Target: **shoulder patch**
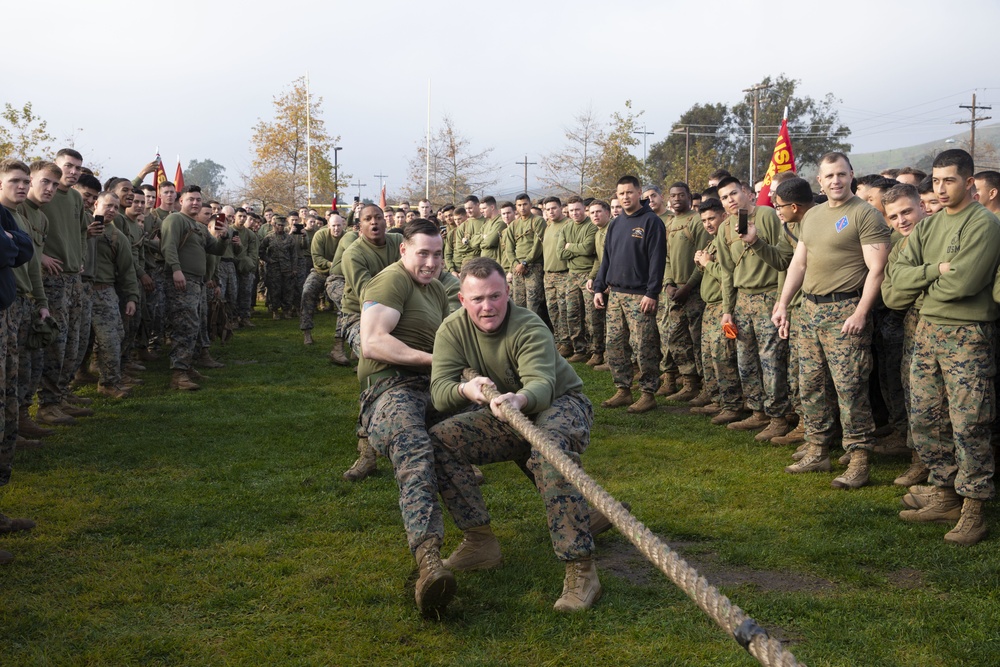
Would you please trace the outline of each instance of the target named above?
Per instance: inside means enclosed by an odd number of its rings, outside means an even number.
[[[845,214],[844,216],[839,219],[836,223],[836,230],[839,234],[841,232],[846,228],[847,228],[849,223],[848,218]]]

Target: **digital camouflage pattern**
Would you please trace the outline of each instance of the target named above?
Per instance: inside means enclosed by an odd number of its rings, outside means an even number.
[[[631,387],[634,376],[631,357],[627,354],[629,349],[635,354],[639,369],[638,387],[644,393],[655,393],[660,384],[659,367],[661,356],[659,336],[656,323],[656,314],[641,313],[640,306],[643,295],[612,291],[607,298],[607,326],[606,359],[611,369],[613,381],[616,387],[627,389]]]
[[[772,418],[784,417],[789,411],[788,384],[788,341],[779,337],[777,328],[770,319],[776,299],[776,292],[772,291],[755,294],[740,290],[737,296],[733,317],[738,331],[737,348],[739,372],[744,395],[748,409],[762,411]]]
[[[0,443],[0,486],[6,485],[10,481],[18,431],[19,406],[17,396],[18,356],[16,347],[21,316],[21,304],[27,301],[18,297],[8,309],[0,310],[0,386],[4,387],[0,395],[0,432],[2,436]]]
[[[668,298],[665,291],[660,292],[658,314],[658,324],[661,337],[661,348],[664,359],[669,354],[673,362],[662,369],[666,372],[676,370],[681,376],[696,377],[703,374],[701,354],[702,321],[705,304],[699,292],[695,290],[681,303]]]
[[[701,349],[704,374],[703,386],[717,405],[726,410],[739,411],[742,406],[742,393],[737,362],[736,341],[725,337],[721,324],[721,318],[723,314],[723,303],[707,304],[703,312],[702,345]]]
[[[54,276],[48,275],[43,276],[43,285],[49,304],[50,313],[58,326],[58,332],[43,352],[42,381],[38,392],[40,405],[58,404],[61,400],[60,378],[67,351],[69,324],[70,297],[74,284],[80,281],[79,275],[62,273]]]
[[[525,268],[526,273],[522,275],[512,272],[511,293],[514,304],[527,308],[537,314],[541,314],[543,305],[546,299],[542,265],[538,264],[528,264]]]
[[[92,316],[93,292],[91,283],[80,280],[74,282],[68,314],[69,318],[69,333],[67,339],[67,351],[60,377],[59,388],[61,397],[65,398],[70,390],[69,386],[75,374],[83,365],[88,355],[89,344],[92,327]]]
[[[174,345],[170,353],[170,369],[175,370],[191,370],[196,348],[199,346],[201,323],[201,312],[205,297],[203,283],[188,279],[184,290],[179,290],[171,283],[166,290],[168,316],[171,323],[171,337]]]
[[[554,331],[554,335],[557,345],[570,345],[570,337],[567,322],[567,301],[566,297],[568,272],[550,272],[544,272],[544,284],[545,302]]]
[[[93,353],[97,364],[100,385],[113,386],[121,383],[121,349],[124,331],[118,296],[111,285],[103,288],[99,287],[92,290],[92,326],[94,337]]]
[[[321,274],[315,270],[311,270],[305,281],[302,289],[300,307],[300,330],[306,331],[314,329],[313,318],[321,297],[325,291],[325,287],[328,277]]]
[[[593,305],[593,295],[585,288],[590,275],[586,273],[569,273],[566,282],[566,323],[571,344],[575,353],[592,353],[596,352],[593,333],[595,309]]]

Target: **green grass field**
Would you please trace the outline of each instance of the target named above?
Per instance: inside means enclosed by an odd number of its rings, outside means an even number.
[[[484,491],[507,562],[497,571],[459,574],[459,593],[441,620],[424,620],[413,605],[414,566],[399,519],[397,488],[384,458],[377,476],[353,485],[340,478],[353,459],[358,383],[351,370],[330,366],[325,357],[332,334],[332,317],[318,314],[315,346],[305,348],[295,322],[264,320],[213,353],[227,368],[211,371],[200,393],[169,392],[166,360],[152,363],[133,399],[94,401],[98,414],[47,439],[44,449],[19,452],[12,484],[0,492],[0,510],[39,522],[34,532],[0,539],[18,560],[0,569],[2,644],[0,665],[735,665],[757,664],[617,533],[607,533],[596,540],[604,596],[592,612],[567,618],[550,609],[561,591],[563,567],[553,558],[539,498],[514,464],[486,465]],[[898,519],[900,490],[890,483],[908,464],[903,459],[876,462],[872,486],[851,493],[832,489],[829,474],[793,476],[782,472],[793,449],[771,446],[666,407],[638,417],[599,408],[585,466],[589,473],[749,614],[808,665],[996,665],[1000,659],[1000,554],[995,537],[967,550],[943,542],[947,526],[906,524]],[[595,405],[613,393],[609,376],[578,365]],[[445,553],[457,546],[461,535],[448,521]]]

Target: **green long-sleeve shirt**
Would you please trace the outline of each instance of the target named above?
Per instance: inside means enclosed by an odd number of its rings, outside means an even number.
[[[501,236],[506,229],[506,225],[500,215],[485,221],[482,228],[480,248],[480,256],[488,257],[502,264]]]
[[[561,256],[561,248],[559,245],[560,232],[568,225],[573,223],[569,218],[563,218],[556,222],[549,222],[542,239],[543,269],[546,272],[563,272],[568,270],[568,264]]]
[[[316,231],[312,239],[310,249],[312,259],[313,267],[320,275],[328,275],[342,238],[333,235],[329,227],[324,227]]]
[[[912,305],[921,294],[925,297],[919,311],[922,317],[936,324],[957,325],[994,321],[1000,313],[996,300],[995,277],[1000,256],[997,251],[1000,246],[1000,220],[977,202],[973,202],[953,216],[944,209],[918,223],[908,238],[891,270],[892,282],[885,305],[893,310],[904,310]],[[950,263],[950,269],[945,273],[939,272],[939,263]]]
[[[164,265],[164,258],[161,249],[161,230],[163,222],[171,213],[160,208],[156,208],[147,213],[144,219],[144,244],[146,267],[147,273]]]
[[[37,308],[47,308],[48,304],[42,281],[42,270],[38,247],[31,226],[21,214],[18,209],[6,207],[14,218],[20,230],[32,237],[34,251],[29,261],[12,269],[14,275],[18,296],[31,296]],[[18,354],[16,350],[12,350],[8,353]]]
[[[239,274],[248,274],[254,272],[257,268],[259,261],[259,250],[260,240],[256,233],[246,226],[240,227],[233,226],[233,233],[239,237],[243,252],[236,259],[236,269]]]
[[[883,281],[881,288],[883,302],[887,304],[891,302],[895,303],[899,300],[891,294],[893,289],[893,274],[894,268],[903,250],[907,245],[909,236],[904,237],[894,230],[891,237],[892,247],[884,270]],[[915,300],[911,308],[917,308],[918,313],[923,301],[923,294],[921,293]]]
[[[71,188],[65,191],[57,188],[52,200],[41,207],[49,222],[43,253],[48,256],[62,261],[62,271],[69,274],[76,273],[82,269],[87,225],[88,223],[81,194]]]
[[[713,256],[714,260],[708,263],[699,271],[702,275],[699,286],[701,297],[706,304],[714,304],[723,302],[723,295],[722,284],[724,272],[720,264],[717,260],[718,252],[716,244],[716,237],[709,235],[710,241],[703,249]]]
[[[114,226],[125,235],[129,243],[130,249],[130,253],[133,257],[134,269],[137,280],[141,280],[142,277],[146,275],[143,242],[143,231],[138,222],[130,218],[125,214],[119,212],[114,221]]]
[[[260,241],[259,253],[269,272],[274,271],[276,276],[281,273],[290,274],[294,267],[294,258],[293,253],[297,252],[295,245],[297,238],[288,233],[280,233],[273,232]]]
[[[561,239],[557,241],[557,244],[561,258],[566,261],[570,273],[586,274],[591,272],[596,257],[596,247],[595,240],[597,229],[589,217],[578,223],[574,221],[562,228],[560,232]]]
[[[603,227],[597,227],[595,235],[595,248],[596,256],[590,274],[590,279],[596,279],[600,266],[603,257],[608,227],[608,224]]]
[[[694,253],[703,248],[709,241],[709,236],[705,229],[697,212],[690,210],[686,213],[670,217],[670,225],[666,227],[666,259],[664,275],[664,284],[683,285],[691,283],[693,289],[697,288],[702,276],[696,269],[694,261]]]
[[[536,414],[550,407],[554,400],[568,392],[582,390],[583,383],[570,364],[557,353],[551,332],[537,315],[508,301],[508,311],[502,326],[494,333],[486,333],[475,327],[464,308],[454,311],[441,325],[436,334],[433,352],[431,395],[435,408],[443,412],[451,412],[469,405],[457,391],[464,368],[473,368],[491,379],[500,393],[515,392],[527,398],[524,414]]]
[[[229,237],[216,238],[211,235],[206,227],[184,214],[179,212],[168,215],[163,222],[160,230],[162,251],[166,269],[172,272],[180,270],[189,278],[203,281],[207,272],[207,254],[221,255],[229,241]]]
[[[543,254],[542,244],[546,231],[545,221],[537,216],[528,218],[516,218],[509,227],[511,243],[507,246],[508,258],[508,265],[512,266],[517,263],[535,264],[541,262]]]
[[[135,269],[135,261],[133,256],[129,237],[114,224],[105,224],[103,233],[95,238],[95,258],[94,275],[88,281],[98,285],[107,284],[114,285],[117,293],[127,301],[139,303],[139,289]]]
[[[745,244],[737,234],[738,216],[730,215],[718,231],[716,244],[719,250],[718,259],[724,271],[722,284],[724,312],[732,314],[738,291],[755,294],[778,290],[792,256],[793,251],[782,229],[781,222],[774,210],[768,207],[753,207],[748,214],[748,221],[755,225],[758,237],[752,245]]]
[[[400,247],[402,236],[392,232],[387,232],[384,246],[376,246],[363,237],[359,237],[344,253],[342,268],[344,272],[345,283],[342,306],[344,312],[349,313],[360,314],[361,300],[368,282],[386,267],[400,259]]]

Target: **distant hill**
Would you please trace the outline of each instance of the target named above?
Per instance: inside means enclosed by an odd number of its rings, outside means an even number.
[[[968,150],[969,133],[967,130],[939,140],[917,145],[870,153],[851,153],[851,159],[855,174],[859,176],[878,172],[886,168],[912,166],[930,173],[933,159],[941,151],[951,148],[961,148]],[[1000,123],[977,127],[977,170],[1000,168]]]

